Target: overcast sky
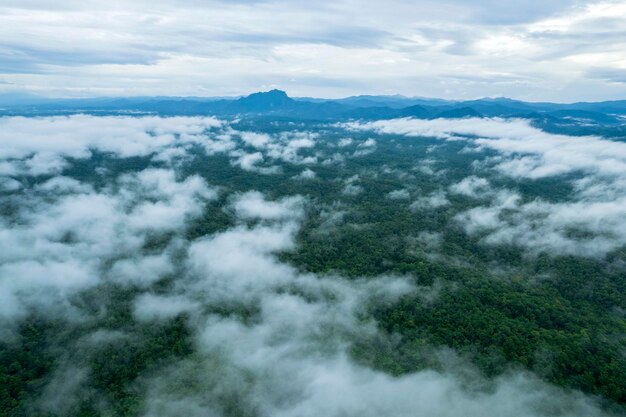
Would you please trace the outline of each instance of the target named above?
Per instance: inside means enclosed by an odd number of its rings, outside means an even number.
[[[463,99],[490,96],[505,96],[534,101],[561,101],[626,99],[626,0],[609,1],[545,0],[504,1],[500,0],[452,0],[386,1],[350,0],[314,1],[250,0],[230,1],[122,0],[0,0],[0,93],[23,91],[49,96],[193,95],[200,96],[237,95],[274,88],[284,89],[293,96],[339,97],[358,94],[396,94]]]

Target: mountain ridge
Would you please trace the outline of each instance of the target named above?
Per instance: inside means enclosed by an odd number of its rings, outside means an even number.
[[[211,115],[221,117],[251,116],[256,117],[275,117],[302,120],[336,121],[355,120],[376,120],[409,117],[422,119],[484,117],[522,118],[549,131],[580,135],[600,134],[610,137],[626,139],[626,100],[617,100],[593,103],[585,102],[567,104],[526,102],[503,97],[461,101],[452,101],[440,99],[412,98],[401,96],[356,96],[339,99],[314,99],[292,98],[284,90],[272,89],[241,97],[213,98],[191,97],[119,97],[108,98],[47,100],[39,103],[34,102],[32,95],[27,97],[27,104],[18,100],[14,106],[0,100],[0,116],[25,115],[47,116],[52,115],[66,115],[82,113],[104,115],[135,114],[149,114],[167,116],[198,116]]]

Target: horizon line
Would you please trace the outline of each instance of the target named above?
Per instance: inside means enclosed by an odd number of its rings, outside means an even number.
[[[279,88],[272,88],[272,89],[252,91],[251,93],[236,95],[162,95],[158,94],[152,95],[103,95],[83,96],[79,97],[73,96],[53,96],[41,95],[28,90],[0,92],[0,98],[14,96],[24,99],[55,101],[123,99],[152,99],[156,98],[167,99],[200,99],[233,100],[248,97],[254,94],[278,91],[284,93],[287,97],[297,100],[315,100],[338,101],[356,98],[365,98],[369,97],[376,98],[396,98],[400,100],[427,100],[449,102],[461,102],[495,100],[507,100],[528,103],[540,104],[544,103],[555,104],[604,103],[626,101],[626,97],[621,99],[593,100],[595,101],[585,100],[563,102],[546,100],[542,101],[534,101],[519,99],[508,96],[484,96],[473,98],[459,99],[461,98],[446,98],[430,96],[408,96],[400,93],[388,94],[357,94],[335,98],[308,96],[290,96],[287,91]]]

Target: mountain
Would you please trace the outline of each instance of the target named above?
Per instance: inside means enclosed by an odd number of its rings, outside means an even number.
[[[267,92],[257,92],[241,98],[231,103],[231,109],[239,109],[246,112],[269,112],[294,109],[293,108],[299,104],[283,91],[275,89]]]
[[[550,132],[561,132],[574,135],[601,134],[607,137],[624,138],[626,129],[626,100],[594,103],[533,103],[499,97],[462,101],[396,96],[373,96],[367,95],[348,97],[341,99],[290,98],[285,91],[274,89],[266,92],[258,92],[242,97],[150,97],[63,99],[45,99],[37,96],[21,95],[0,95],[0,115],[64,115],[82,113],[104,115],[131,114],[156,114],[166,116],[184,115],[188,116],[211,115],[222,117],[248,116],[257,117],[275,117],[302,120],[336,121],[349,120],[372,120],[410,117],[424,119],[443,118],[492,117],[514,117],[528,119],[535,125]]]
[[[0,94],[0,106],[18,106],[27,105],[38,104],[45,103],[51,100],[40,96],[28,93],[14,92],[16,93],[4,93]]]
[[[618,100],[618,101],[592,102],[581,102],[563,105],[564,109],[593,111],[604,113],[611,113],[615,114],[626,115],[626,100]]]
[[[367,106],[365,107],[361,107],[343,112],[342,116],[349,119],[363,119],[367,120],[378,119],[391,119],[395,118],[404,117],[401,113],[401,110],[393,108],[382,106]]]
[[[399,109],[418,105],[429,106],[437,106],[449,104],[450,102],[446,100],[439,99],[415,97],[416,98],[406,97],[401,95],[385,96],[360,95],[336,100],[334,101],[344,104],[357,107],[379,107],[381,106],[395,108]]]
[[[561,110],[558,110],[546,113],[553,117],[570,120],[582,124],[622,124],[623,120],[616,116],[595,111],[568,109]]]
[[[415,105],[407,107],[400,110],[401,116],[404,117],[427,118],[433,116],[434,108],[428,108],[422,105]]]
[[[448,110],[445,110],[435,115],[436,118],[455,118],[478,117],[482,117],[484,116],[472,107],[460,107],[452,109]]]

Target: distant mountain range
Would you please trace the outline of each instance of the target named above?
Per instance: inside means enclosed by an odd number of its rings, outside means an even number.
[[[506,98],[488,98],[466,101],[458,101],[424,98],[412,98],[401,96],[357,96],[340,99],[292,98],[279,89],[266,92],[259,92],[243,97],[148,97],[69,99],[51,99],[28,95],[0,95],[0,115],[47,115],[80,113],[101,114],[155,114],[168,116],[175,115],[213,115],[225,117],[243,115],[262,117],[266,116],[307,120],[373,120],[409,117],[428,119],[474,117],[515,117],[531,119],[535,123],[548,128],[575,129],[575,133],[583,134],[592,127],[597,130],[598,126],[612,129],[612,136],[625,135],[626,113],[626,101],[584,102],[566,104],[525,102]]]

